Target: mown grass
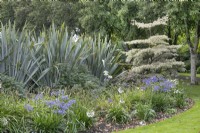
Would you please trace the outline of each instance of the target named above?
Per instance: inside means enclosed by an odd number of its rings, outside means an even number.
[[[180,76],[189,76],[190,78],[190,73],[179,73]],[[200,78],[200,74],[195,75],[199,78]]]
[[[199,116],[200,110],[200,85],[193,86],[184,84],[183,86],[188,96],[188,97],[192,98],[195,102],[195,104],[192,108],[185,112],[177,115],[169,119],[156,123],[141,127],[137,127],[134,129],[130,129],[122,131],[119,132],[122,133],[199,133],[200,131],[200,114]]]

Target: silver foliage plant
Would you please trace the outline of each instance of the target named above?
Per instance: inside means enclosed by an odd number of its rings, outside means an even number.
[[[23,30],[19,32],[15,29],[15,25],[7,24],[9,25],[2,25],[1,23],[0,32],[0,72],[12,77],[16,80],[23,83],[26,88],[34,87],[32,85],[42,86],[46,86],[53,87],[59,82],[61,74],[60,67],[66,66],[70,66],[72,70],[74,66],[86,65],[93,75],[97,76],[98,78],[102,79],[103,72],[105,69],[113,73],[114,73],[118,66],[117,62],[119,58],[120,53],[114,53],[117,47],[110,45],[112,44],[106,40],[108,39],[103,40],[99,37],[93,38],[83,38],[81,37],[74,39],[73,36],[68,34],[67,29],[63,24],[60,29],[56,29],[53,24],[50,29],[46,30],[47,29],[42,30],[39,35],[36,36],[35,33],[29,31],[24,28]],[[102,65],[102,60],[105,60],[106,68]]]
[[[184,67],[184,63],[179,61],[176,61],[175,57],[177,57],[177,51],[179,47],[180,49],[180,45],[169,45],[168,40],[170,39],[165,35],[155,35],[151,36],[147,39],[136,40],[124,42],[126,43],[124,44],[138,46],[141,48],[134,48],[124,53],[126,56],[126,62],[131,64],[132,65],[131,72],[140,74],[161,73],[165,72],[165,74],[171,74],[177,71],[177,70],[182,71]],[[151,30],[151,28],[152,28],[159,25],[166,25],[167,23],[168,17],[166,16],[164,17],[159,19],[151,23],[140,23],[134,20],[132,24],[137,26],[139,28]]]

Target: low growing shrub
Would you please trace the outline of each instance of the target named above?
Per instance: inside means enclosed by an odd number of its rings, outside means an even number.
[[[106,117],[107,121],[110,121],[116,123],[126,123],[130,120],[130,116],[128,112],[121,106],[120,105],[116,105],[114,106],[113,106],[110,108]]]
[[[1,73],[0,74],[0,80],[2,83],[2,88],[4,92],[8,93],[12,91],[12,92],[16,92],[16,91],[21,94],[24,94],[24,85],[22,83],[18,82],[12,77],[10,77]]]
[[[174,100],[170,96],[163,93],[154,93],[152,96],[152,101],[151,101],[153,109],[157,112],[163,112],[168,108],[169,108],[174,105]]]
[[[156,115],[155,111],[151,108],[151,105],[147,104],[138,103],[135,107],[135,111],[134,109],[133,115],[134,115],[138,118],[142,120],[149,121],[155,117]]]

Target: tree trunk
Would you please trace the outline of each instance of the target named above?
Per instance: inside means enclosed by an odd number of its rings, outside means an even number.
[[[175,33],[173,43],[173,45],[177,45],[178,35],[179,35],[176,31]]]
[[[196,65],[197,57],[197,53],[192,53],[194,52],[190,51],[190,55],[191,67],[191,84],[193,85],[197,84],[196,75]]]
[[[169,41],[169,45],[172,45],[172,39],[171,30],[170,19],[168,22],[168,37],[170,40]]]

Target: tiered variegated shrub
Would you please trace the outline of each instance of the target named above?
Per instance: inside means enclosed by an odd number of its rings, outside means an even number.
[[[130,45],[134,48],[124,53],[127,55],[126,62],[130,63],[132,66],[131,70],[132,72],[141,74],[158,73],[167,72],[168,74],[172,74],[178,70],[182,70],[183,66],[184,68],[184,63],[179,61],[176,61],[175,57],[177,57],[177,49],[181,46],[179,45],[169,45],[168,41],[169,39],[167,36],[163,35],[153,35],[155,36],[151,36],[147,39],[139,40],[135,40],[126,42],[124,43]],[[134,21],[132,21],[134,26],[135,24],[138,28],[147,29],[150,31],[152,30],[150,29],[158,25],[167,25],[167,23],[168,17],[166,16],[162,18],[160,18],[152,23],[145,24]]]

